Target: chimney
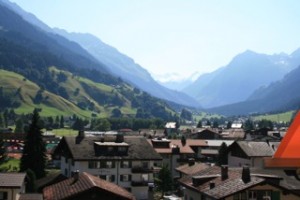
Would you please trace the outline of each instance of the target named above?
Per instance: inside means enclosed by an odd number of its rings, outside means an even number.
[[[188,165],[191,166],[195,164],[195,159],[193,158],[189,158],[188,161]]]
[[[73,179],[74,179],[73,183],[77,182],[79,179],[79,170],[75,170],[74,172],[73,170]]]
[[[222,165],[221,168],[221,178],[222,180],[226,180],[228,177],[228,165]]]
[[[75,139],[76,140],[76,144],[80,144],[81,141],[85,138],[85,134],[83,130],[80,130],[78,133],[78,134]]]
[[[213,189],[215,187],[215,183],[214,182],[210,182],[209,185],[210,189]]]
[[[251,181],[250,170],[249,166],[245,165],[244,167],[243,165],[242,174],[242,179],[244,183],[247,183]]]

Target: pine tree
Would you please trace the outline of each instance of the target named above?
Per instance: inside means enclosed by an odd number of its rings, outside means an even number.
[[[31,169],[35,174],[37,178],[40,178],[45,176],[46,159],[46,149],[45,144],[42,138],[42,133],[41,129],[39,125],[39,114],[36,108],[33,112],[32,120],[28,130],[24,145],[23,154],[21,158],[20,169],[23,172],[29,169]]]
[[[171,173],[167,165],[163,165],[160,171],[159,170],[158,176],[155,180],[155,184],[158,190],[162,192],[161,197],[163,197],[165,192],[172,190],[172,178]]]
[[[64,117],[62,115],[60,118],[60,128],[64,128]]]
[[[23,121],[20,117],[16,122],[15,124],[16,126],[14,132],[17,133],[23,133],[24,132],[24,128]]]
[[[216,162],[217,165],[219,166],[223,165],[227,165],[228,163],[228,148],[225,142],[223,142],[220,147],[218,152],[218,156]]]

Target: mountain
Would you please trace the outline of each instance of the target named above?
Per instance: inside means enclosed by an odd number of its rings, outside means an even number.
[[[288,72],[296,67],[300,60],[299,57],[285,54],[284,53],[271,55],[261,54],[248,50],[233,58],[233,59],[228,65],[213,72],[202,76],[191,85],[183,90],[188,94],[197,99],[201,104],[204,107],[210,108],[244,101],[257,89],[263,86],[266,86],[273,82],[281,79]]]
[[[249,98],[245,101],[238,103],[209,109],[210,112],[215,112],[226,115],[241,115],[254,113],[276,112],[281,111],[296,110],[300,108],[300,93],[299,95],[300,87],[300,61],[298,61],[298,67],[286,74],[284,78],[269,85],[265,87],[262,87],[252,93]],[[300,58],[300,48],[290,55],[291,61],[289,62],[296,64],[298,59]]]
[[[98,60],[105,64],[105,65],[109,67],[110,72],[116,76],[121,78],[137,87],[142,90],[147,92],[152,95],[159,98],[178,103],[183,105],[199,107],[199,103],[194,99],[184,93],[169,89],[159,84],[151,77],[150,73],[139,65],[131,58],[121,53],[116,49],[106,44],[96,37],[90,34],[74,33],[69,33],[63,30],[59,29],[54,29],[55,32],[79,44]]]
[[[120,110],[124,115],[144,117],[160,117],[165,119],[169,119],[173,116],[174,112],[165,102],[135,88],[121,80],[109,74],[106,66],[99,62],[84,50],[81,46],[62,37],[45,31],[29,23],[2,3],[0,3],[0,68],[3,82],[0,83],[1,90],[0,94],[1,110],[7,108],[15,108],[20,114],[36,107],[41,107],[45,113],[59,113],[63,112],[65,114],[76,113],[86,117],[92,114],[100,116],[110,116],[111,112],[116,109]]]
[[[171,73],[165,74],[154,75],[154,79],[161,85],[167,88],[174,90],[180,91],[187,87],[195,81],[199,76],[199,72],[195,72],[188,77],[184,78],[179,74],[175,73]]]
[[[147,92],[154,96],[180,104],[191,106],[199,106],[199,103],[194,99],[184,93],[168,89],[162,86],[156,82],[146,70],[136,63],[135,63],[133,59],[121,53],[116,49],[104,43],[99,39],[91,34],[69,33],[61,29],[52,29],[33,15],[23,10],[17,5],[6,0],[0,0],[0,4],[4,5],[20,15],[25,20],[42,30],[48,33],[49,36],[55,39],[58,43],[72,51],[74,51],[80,55],[79,57],[85,57],[92,61],[97,60],[98,65],[93,62],[88,65],[78,63],[78,66],[91,66],[101,70],[107,71],[112,74],[125,80],[142,90]]]

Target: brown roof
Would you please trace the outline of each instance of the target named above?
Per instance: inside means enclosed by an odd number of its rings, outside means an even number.
[[[195,174],[181,178],[179,182],[185,186],[194,190],[198,191],[198,192],[214,198],[215,199],[221,199],[234,194],[238,192],[254,186],[265,181],[265,179],[257,177],[251,177],[250,181],[245,183],[242,179],[241,169],[233,168],[228,168],[228,178],[223,181],[220,174],[221,172],[221,168],[217,166],[212,166],[214,167],[207,168]],[[193,185],[192,177],[208,177],[210,181],[207,181],[199,185]],[[213,183],[216,185],[212,188],[209,188],[211,183]]]
[[[99,178],[89,174],[85,172],[81,173],[79,173],[78,181],[74,178],[73,177],[53,185],[47,187],[43,189],[44,200],[57,200],[70,199],[75,196],[81,194],[94,188],[99,189],[99,192],[108,193],[112,194],[113,195],[118,199],[123,199],[134,200],[135,198],[132,194],[123,188],[115,184]]]
[[[282,189],[284,190],[288,190],[297,195],[297,190],[299,190],[300,181],[296,178],[294,174],[290,175],[285,174],[284,170],[279,171],[258,169],[251,169],[250,179],[249,182],[244,182],[242,179],[242,168],[228,168],[228,178],[222,180],[221,175],[221,168],[217,166],[213,166],[202,170],[194,174],[179,179],[179,182],[186,187],[205,195],[212,197],[214,199],[222,199],[244,190],[255,186],[261,183],[266,183]],[[198,185],[193,185],[193,178],[201,178],[205,181]],[[278,183],[274,183],[274,179],[282,180]],[[213,188],[209,188],[211,183],[215,184]]]
[[[22,187],[23,184],[25,179],[26,175],[25,173],[0,173],[0,187]]]
[[[273,148],[272,145],[275,147],[276,143],[274,141],[271,145],[267,142],[249,141],[237,141],[236,144],[239,145],[242,150],[250,157],[269,157],[273,156],[274,152],[275,152],[275,148]]]
[[[170,143],[169,148],[154,148],[157,153],[164,154],[171,154],[172,152],[172,146],[175,147],[179,147],[181,155],[182,154],[192,154],[196,153],[192,150],[191,146],[207,146],[205,140],[197,140],[187,139],[185,145],[183,145],[180,139],[170,139],[172,140],[167,140],[171,142]],[[152,141],[150,140],[147,141],[152,145]]]
[[[95,149],[94,142],[102,142],[102,137],[85,137],[78,143],[76,143],[76,137],[63,137],[61,141],[55,150],[53,154],[61,154],[66,149],[68,150],[74,160],[100,160],[105,159],[118,160],[121,158],[125,160],[162,160],[161,156],[157,153],[147,141],[144,137],[130,136],[124,136],[124,142],[128,144],[128,153],[125,155],[114,156],[104,155],[99,156],[95,154]],[[107,136],[109,137],[104,137],[104,142],[114,142],[116,137],[111,137]]]
[[[186,164],[182,165],[176,168],[176,170],[184,174],[189,175],[194,174],[205,169],[209,167],[209,165],[205,163],[196,163],[192,165]]]

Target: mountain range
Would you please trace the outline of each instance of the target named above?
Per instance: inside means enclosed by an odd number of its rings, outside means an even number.
[[[39,107],[52,113],[71,112],[85,116],[93,114],[100,116],[110,116],[116,108],[120,110],[122,114],[127,115],[143,117],[161,117],[166,119],[172,117],[174,113],[165,101],[155,98],[135,87],[131,85],[112,74],[110,68],[95,58],[88,52],[78,44],[56,33],[46,31],[41,28],[34,25],[36,23],[30,23],[17,13],[15,11],[18,7],[6,1],[0,1],[0,61],[1,75],[7,76],[7,81],[8,85],[2,81],[0,98],[3,103],[1,108],[15,108],[18,113],[21,113],[29,108]],[[33,15],[25,15],[31,17]],[[13,84],[17,82],[21,84]]]
[[[30,98],[18,98],[14,106],[27,104],[36,107],[34,99],[42,96],[49,110],[49,96],[58,95],[68,105],[74,104],[76,110],[94,112],[104,116],[109,116],[113,109],[119,108],[124,114],[133,115],[138,113],[145,116],[155,116],[159,113],[168,118],[174,113],[169,105],[178,110],[184,106],[197,107],[203,106],[210,112],[215,112],[226,115],[236,115],[263,112],[267,112],[291,109],[297,109],[300,102],[300,96],[297,95],[298,87],[300,56],[300,49],[289,55],[284,53],[271,55],[263,54],[248,50],[236,56],[226,65],[210,73],[203,74],[195,81],[191,78],[183,80],[179,83],[175,81],[163,82],[155,81],[147,70],[138,64],[131,58],[120,52],[115,48],[105,43],[98,38],[88,33],[70,33],[62,29],[49,27],[33,15],[23,10],[17,5],[6,0],[0,0],[0,66],[4,74],[14,73],[23,79],[31,82],[36,85],[35,93],[30,92]],[[25,89],[21,86],[10,85],[14,92],[19,92]],[[88,79],[90,84],[81,81],[75,82],[69,81],[75,77],[79,79]],[[99,95],[103,95],[105,101],[100,100]],[[72,88],[71,83],[76,84],[77,88]],[[7,100],[5,95],[1,96],[2,100]],[[92,88],[99,92],[98,95],[94,93]],[[151,109],[155,109],[158,113],[152,113]],[[145,101],[146,96],[150,101]]]
[[[283,53],[279,54],[269,55],[257,53],[253,51],[248,50],[234,57],[228,65],[222,67],[211,73],[200,76],[194,83],[183,89],[184,92],[197,99],[203,107],[209,108],[222,106],[247,100],[258,88],[267,86],[273,82],[280,80],[289,72],[300,64],[300,58],[297,51],[289,55]]]

